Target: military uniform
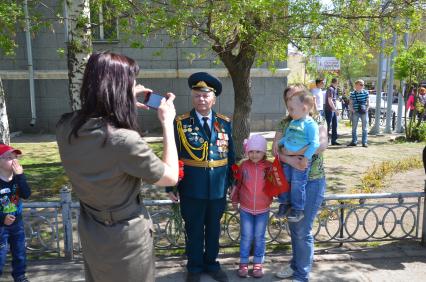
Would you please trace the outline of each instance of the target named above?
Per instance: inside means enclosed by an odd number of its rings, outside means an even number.
[[[219,250],[220,220],[225,209],[227,189],[231,184],[232,178],[230,167],[235,161],[232,137],[231,123],[229,117],[211,111],[211,135],[208,136],[200,121],[194,108],[193,110],[177,117],[175,121],[175,134],[179,158],[184,164],[184,176],[177,186],[180,197],[181,216],[185,220],[187,267],[189,273],[210,272],[216,272],[221,268],[216,260]],[[171,192],[171,187],[166,190]]]

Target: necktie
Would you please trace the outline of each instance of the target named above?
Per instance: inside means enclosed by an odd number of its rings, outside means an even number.
[[[203,128],[208,138],[210,139],[211,135],[211,131],[209,126],[208,123],[208,119],[210,118],[206,117],[202,117],[203,121],[204,121],[203,126]]]

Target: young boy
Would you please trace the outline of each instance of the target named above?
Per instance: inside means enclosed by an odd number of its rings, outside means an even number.
[[[22,202],[20,198],[26,199],[30,196],[31,192],[30,188],[27,183],[23,170],[17,159],[17,155],[22,154],[20,150],[15,149],[7,145],[0,144],[0,275],[1,277],[6,260],[9,244],[12,256],[12,275],[15,282],[29,282],[25,275],[26,265],[26,258],[25,239],[24,226],[22,218]]]
[[[283,193],[278,196],[280,205],[277,217],[284,217],[289,212],[287,218],[289,222],[299,222],[304,216],[304,208],[306,195],[305,188],[308,180],[308,176],[310,168],[310,162],[313,155],[319,146],[319,132],[317,123],[308,115],[315,104],[312,95],[306,91],[300,91],[295,93],[288,99],[287,103],[289,115],[292,119],[284,135],[278,144],[284,148],[287,155],[303,155],[303,163],[306,168],[303,170],[296,169],[285,163],[283,165],[283,169],[287,179],[292,187],[290,192]]]

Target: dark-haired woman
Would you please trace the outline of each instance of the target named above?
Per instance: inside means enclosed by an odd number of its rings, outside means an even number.
[[[175,95],[168,93],[168,99],[163,99],[158,110],[158,117],[162,125],[164,151],[162,160],[157,157],[138,133],[137,108],[147,108],[136,100],[136,95],[150,94],[151,90],[135,83],[139,68],[135,61],[127,57],[107,52],[91,54],[84,73],[80,97],[82,104],[81,110],[63,115],[57,126],[57,140],[62,163],[72,185],[73,189],[80,201],[79,232],[82,244],[86,281],[155,281],[155,272],[153,250],[152,223],[149,215],[142,202],[141,189],[142,182],[165,186],[175,185],[178,178],[178,160],[174,138],[173,121],[176,114],[173,102]]]

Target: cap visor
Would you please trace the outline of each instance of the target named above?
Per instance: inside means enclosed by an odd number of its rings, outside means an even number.
[[[203,92],[215,92],[214,89],[203,87],[199,88],[201,87],[194,87],[191,89],[196,90]]]
[[[21,155],[22,153],[20,150],[16,149],[12,150],[12,152],[16,154]]]

